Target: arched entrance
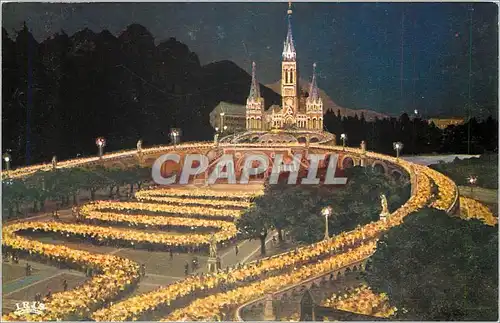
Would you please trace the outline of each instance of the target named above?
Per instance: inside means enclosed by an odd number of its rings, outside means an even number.
[[[343,169],[350,168],[354,167],[354,160],[350,157],[345,157],[342,162],[342,167]]]
[[[385,170],[383,166],[379,163],[375,163],[374,165],[373,163],[373,170],[378,173],[383,174],[385,174]]]

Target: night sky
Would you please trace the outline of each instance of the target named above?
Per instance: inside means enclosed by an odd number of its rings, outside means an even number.
[[[472,5],[465,3],[294,3],[292,22],[301,78],[310,79],[313,62],[317,62],[319,75],[318,83],[336,103],[345,107],[359,109],[370,109],[394,115],[413,111],[415,107],[425,115],[464,115],[469,86],[469,38],[472,30],[472,73],[478,73],[471,88],[472,93],[484,88],[484,82],[496,82],[498,65],[497,46],[498,37],[497,20],[497,5],[493,3],[481,3]],[[256,62],[259,81],[265,84],[277,81],[280,76],[281,53],[286,32],[286,3],[136,3],[47,4],[12,3],[3,5],[3,25],[11,35],[26,21],[37,40],[41,41],[62,29],[70,35],[86,27],[97,32],[105,28],[117,35],[130,23],[140,23],[150,30],[158,42],[174,37],[188,45],[199,57],[202,64],[228,59],[250,72],[252,60]],[[483,95],[474,112],[478,115],[497,114],[495,95]]]

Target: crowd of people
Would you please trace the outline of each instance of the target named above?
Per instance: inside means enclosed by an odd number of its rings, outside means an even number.
[[[101,223],[105,225],[111,224],[114,226],[124,225],[130,227],[138,227],[155,228],[163,230],[168,230],[174,228],[179,231],[189,232],[196,228],[198,232],[203,231],[223,231],[216,234],[218,240],[223,241],[231,238],[236,235],[236,229],[233,222],[218,220],[208,220],[183,217],[164,217],[145,215],[132,215],[120,213],[108,212],[91,212],[87,214],[80,212],[80,221],[88,223]]]
[[[438,189],[438,198],[434,200],[430,206],[437,209],[447,211],[448,209],[453,203],[458,194],[458,189],[455,183],[451,179],[444,175],[430,168],[426,167],[420,167],[423,172],[434,182]]]
[[[107,245],[115,247],[126,247],[151,250],[165,250],[173,249],[177,252],[206,252],[210,241],[211,235],[207,234],[197,234],[195,233],[182,235],[170,233],[154,232],[146,232],[138,230],[133,230],[84,224],[77,224],[58,222],[19,222],[8,226],[16,231],[20,231],[49,234],[55,237],[61,237],[68,240],[72,240],[89,242],[98,245]],[[235,235],[224,231],[220,231],[214,235],[218,238],[218,243],[231,242]]]
[[[165,230],[174,228],[180,230],[184,229],[184,231],[191,233],[195,227],[197,231],[217,231],[216,236],[217,241],[225,241],[234,238],[237,232],[234,222],[230,221],[201,219],[188,217],[189,215],[180,213],[175,216],[155,216],[140,214],[133,214],[114,212],[105,212],[89,210],[89,208],[84,207],[79,213],[79,218],[80,222],[85,222],[117,225],[125,225],[131,227],[138,227],[155,228]]]
[[[305,264],[299,267],[295,267],[292,271],[257,281],[246,286],[237,288],[226,292],[218,293],[202,298],[198,298],[186,307],[176,310],[171,313],[162,320],[167,321],[194,321],[229,320],[224,315],[230,309],[257,298],[264,296],[269,293],[275,292],[281,289],[285,286],[293,285],[305,280],[360,261],[371,255],[374,251],[376,246],[375,240],[371,242],[341,254],[332,256],[320,261],[310,264]]]
[[[158,199],[159,202],[169,198],[175,197],[186,198],[204,199],[202,198],[219,199],[216,201],[222,203],[219,205],[224,205],[224,203],[229,203],[233,204],[237,201],[240,202],[247,202],[241,205],[248,205],[249,200],[255,196],[263,194],[263,190],[247,192],[243,191],[232,192],[209,190],[203,188],[177,189],[173,190],[166,188],[160,188],[155,190],[143,191],[139,191],[135,193],[136,200],[150,200]]]
[[[44,163],[15,169],[7,171],[3,171],[3,176],[10,178],[26,177],[40,170],[49,170],[53,167],[53,163]],[[200,149],[212,147],[213,144],[205,142],[190,142],[188,143],[183,143],[182,146],[160,146],[142,149],[141,153],[145,155],[150,154],[154,154],[161,151],[165,151],[194,148],[200,148]],[[101,159],[97,157],[92,157],[76,158],[58,162],[56,167],[67,168],[89,165],[97,162]],[[104,155],[103,157],[109,160],[126,158],[127,157],[135,157],[137,150],[123,150],[121,151],[115,151]]]
[[[340,293],[334,294],[322,302],[322,306],[335,308],[341,310],[378,317],[388,318],[395,314],[397,310],[397,308],[390,305],[387,295],[383,293],[379,294],[374,293],[369,286],[362,284],[351,291],[347,291],[344,293]]]
[[[367,152],[371,157],[384,159],[398,164],[408,172],[414,186],[411,198],[402,206],[385,219],[370,223],[348,232],[344,232],[330,239],[295,249],[289,252],[214,273],[191,275],[180,281],[147,293],[135,296],[105,307],[103,305],[137,282],[143,271],[139,265],[129,260],[110,255],[94,254],[65,247],[45,244],[18,236],[16,232],[29,230],[51,232],[72,236],[81,236],[98,242],[109,241],[121,242],[129,246],[136,244],[161,244],[169,246],[184,246],[199,247],[207,243],[207,235],[192,234],[175,236],[161,233],[149,233],[131,230],[120,230],[92,225],[51,222],[21,222],[4,227],[4,244],[10,248],[46,258],[52,261],[72,263],[82,268],[93,268],[96,272],[89,281],[70,291],[54,294],[42,319],[47,320],[67,319],[72,317],[91,318],[97,321],[114,321],[137,320],[157,311],[178,305],[185,301],[191,301],[190,305],[174,310],[166,319],[173,320],[211,320],[222,317],[228,309],[289,285],[322,273],[327,272],[366,258],[373,252],[377,238],[391,227],[400,224],[407,215],[428,205],[432,194],[431,189],[432,181],[438,186],[440,193],[437,198],[438,206],[446,208],[454,201],[449,198],[452,189],[446,180],[422,167],[388,156]],[[144,225],[179,225],[176,217],[157,217],[145,215],[130,215],[138,212],[182,214],[188,216],[205,216],[235,218],[235,210],[189,206],[177,206],[169,204],[162,198],[203,199],[215,205],[228,199],[250,200],[256,193],[229,193],[203,189],[190,190],[188,189],[139,191],[135,198],[150,202],[163,202],[167,203],[113,202],[101,202],[85,205],[80,211],[80,216],[118,223],[125,222]],[[199,226],[212,224],[221,228],[220,221],[197,219]],[[224,235],[231,231],[220,229],[218,241],[224,240]],[[187,216],[183,221],[195,221]],[[22,317],[29,320],[35,317]],[[17,319],[11,316],[6,319]]]
[[[46,310],[41,314],[17,314],[13,312],[3,316],[2,321],[45,321],[66,320],[88,318],[92,312],[101,307],[111,300],[126,292],[138,282],[140,273],[140,268],[138,264],[130,260],[111,255],[101,254],[95,254],[84,251],[72,249],[61,245],[48,244],[22,237],[16,233],[27,228],[22,223],[3,226],[3,239],[2,243],[7,252],[19,254],[23,257],[28,257],[36,261],[57,265],[64,263],[78,269],[94,268],[96,274],[82,284],[71,290],[52,294],[46,301]],[[33,227],[40,223],[33,222]]]
[[[248,208],[252,204],[244,199],[240,200],[233,199],[229,200],[222,199],[215,196],[207,196],[206,198],[184,197],[161,196],[157,195],[144,196],[143,194],[138,193],[149,192],[151,191],[140,191],[135,194],[135,198],[140,202],[144,202],[165,203],[173,205],[180,205],[178,204],[188,205],[205,206],[219,208]],[[219,199],[216,201],[212,200],[215,198]]]
[[[466,219],[478,219],[487,225],[494,226],[498,224],[498,219],[487,206],[471,198],[460,196],[460,212],[461,218]]]
[[[108,201],[97,201],[85,205],[81,208],[81,212],[102,211],[106,211],[128,213],[134,213],[138,212],[156,214],[168,214],[203,217],[214,218],[227,218],[232,219],[240,216],[240,212],[230,209],[223,209],[211,207],[203,207],[180,205],[175,205],[156,203],[130,202]],[[216,204],[217,202],[214,197],[213,203]]]

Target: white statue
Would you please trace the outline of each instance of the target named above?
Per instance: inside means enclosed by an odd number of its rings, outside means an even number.
[[[214,135],[214,144],[217,144],[219,135],[218,133]]]
[[[362,141],[360,146],[363,153],[366,152],[366,143],[364,140]]]
[[[137,143],[137,150],[140,151],[142,150],[142,139],[140,139]]]
[[[57,157],[54,155],[52,159],[52,168],[55,169],[56,169],[57,165]]]
[[[209,248],[210,253],[211,254],[209,254],[211,258],[216,258],[217,256],[217,242],[216,238],[214,234],[212,234],[210,240],[210,250]]]
[[[382,210],[381,213],[381,217],[385,217],[384,218],[388,215],[389,215],[388,206],[387,200],[385,195],[383,193],[381,196],[380,194]]]

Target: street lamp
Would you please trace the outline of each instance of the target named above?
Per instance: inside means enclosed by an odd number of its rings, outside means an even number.
[[[217,147],[218,143],[219,133],[219,128],[217,127],[215,127],[214,142],[214,143]]]
[[[471,198],[473,198],[473,191],[474,185],[475,185],[477,181],[477,177],[472,175],[467,178],[467,179],[470,185],[471,191]]]
[[[328,219],[328,218],[331,214],[332,210],[333,209],[330,206],[324,207],[321,212],[324,217],[325,215],[325,234],[324,239],[327,240],[329,239]]]
[[[398,142],[394,142],[393,144],[393,148],[396,152],[396,157],[398,160],[400,152],[402,149],[404,145],[402,144],[404,143]]]
[[[103,154],[103,147],[105,147],[106,143],[106,141],[104,137],[98,137],[96,140],[96,144],[98,148],[99,159],[100,158],[102,158]]]
[[[220,112],[220,117],[221,117],[220,121],[220,125],[221,129],[225,129],[223,128],[224,124],[224,117],[225,113],[224,112]]]
[[[4,162],[5,160],[6,167],[6,171],[9,171],[10,169],[10,163],[12,159],[10,154],[8,153],[4,153],[3,158]]]
[[[414,155],[416,152],[417,141],[416,126],[416,119],[418,116],[418,110],[416,109],[414,109],[413,127],[413,138],[412,147],[413,145],[412,151]]]
[[[223,127],[223,130],[224,132],[227,131],[227,127],[228,128],[225,124]]]
[[[342,133],[340,137],[342,141],[343,146],[343,150],[345,150],[345,144],[347,139],[347,135],[344,133]]]

